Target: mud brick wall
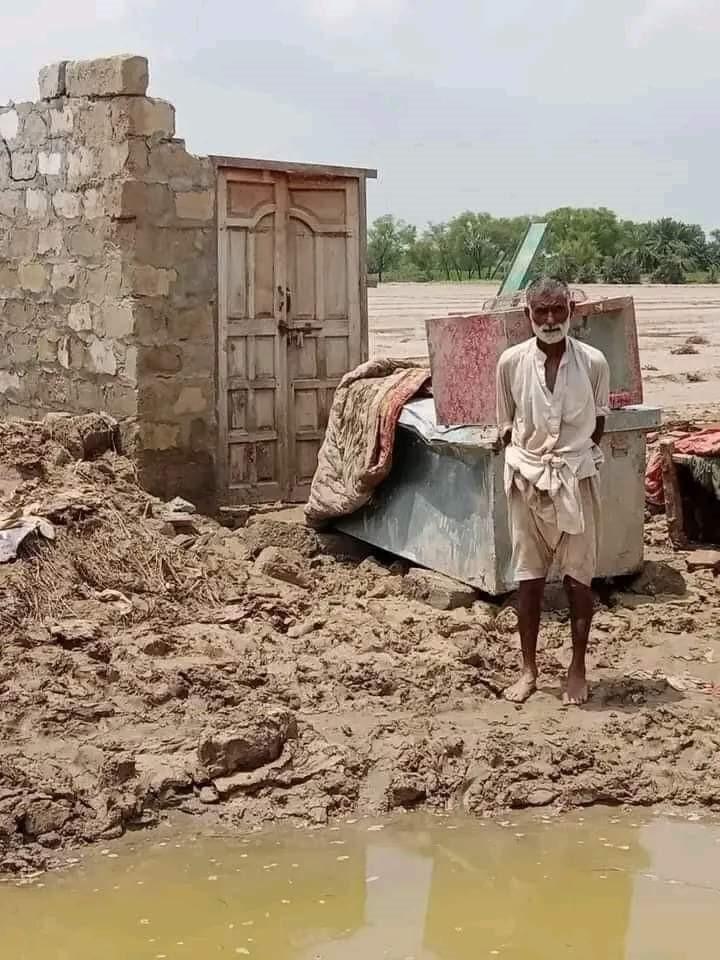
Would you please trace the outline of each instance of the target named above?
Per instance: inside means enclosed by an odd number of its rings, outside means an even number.
[[[125,445],[136,459],[144,485],[160,495],[181,493],[207,503],[213,496],[215,440],[215,316],[217,293],[215,203],[215,173],[211,161],[188,154],[182,141],[175,139],[175,110],[169,102],[147,98],[148,66],[145,58],[128,56],[94,61],[60,63],[40,72],[40,101],[0,107],[0,416],[33,417],[52,411],[106,411],[121,420]]]

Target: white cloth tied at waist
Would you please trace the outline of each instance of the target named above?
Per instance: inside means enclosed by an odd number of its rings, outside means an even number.
[[[541,454],[535,454],[511,444],[505,449],[505,491],[508,496],[514,484],[540,519],[549,524],[556,525],[559,531],[571,534],[583,533],[585,526],[579,487],[580,480],[597,475],[598,467],[605,461],[600,448],[593,444],[591,448],[578,454],[559,454],[552,451]]]

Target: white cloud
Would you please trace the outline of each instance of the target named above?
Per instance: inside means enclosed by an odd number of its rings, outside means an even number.
[[[306,13],[312,18],[329,25],[345,23],[358,17],[376,18],[380,16],[392,19],[406,6],[406,0],[305,0]]]
[[[720,6],[716,0],[645,0],[644,8],[639,14],[630,18],[627,23],[626,35],[631,46],[641,46],[648,42],[657,34],[679,28],[692,32],[702,32],[720,28]]]

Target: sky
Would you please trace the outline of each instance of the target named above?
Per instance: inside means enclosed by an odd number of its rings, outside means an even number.
[[[62,0],[0,0],[0,101],[35,99],[38,67],[54,60],[87,58],[121,52],[142,53],[150,59],[151,94],[175,103],[178,132],[193,152],[376,167],[380,178],[369,185],[368,206],[370,218],[389,212],[420,226],[445,220],[466,208],[500,215],[539,214],[558,206],[608,206],[624,217],[646,220],[670,215],[711,228],[720,226],[718,105],[720,101],[720,0],[435,0]]]

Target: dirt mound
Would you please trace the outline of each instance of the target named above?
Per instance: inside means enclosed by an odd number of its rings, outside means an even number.
[[[432,580],[431,589],[417,589],[423,578],[335,534],[321,535],[263,514],[232,531],[181,502],[165,504],[139,489],[131,462],[116,453],[112,422],[62,422],[0,424],[0,516],[31,514],[51,522],[56,539],[28,536],[15,562],[0,564],[0,871],[21,870],[54,862],[59,847],[115,837],[131,826],[150,826],[174,807],[241,825],[281,817],[320,823],[353,810],[381,812],[399,806],[459,807],[482,813],[506,806],[665,801],[714,804],[720,796],[720,765],[715,757],[720,649],[716,626],[720,606],[712,570],[686,571],[684,559],[668,553],[662,520],[652,520],[647,530],[654,562],[636,588],[627,582],[608,592],[597,614],[590,666],[596,686],[587,710],[560,709],[556,696],[569,655],[567,613],[549,612],[543,622],[541,692],[521,709],[497,698],[517,666],[516,613]]]

